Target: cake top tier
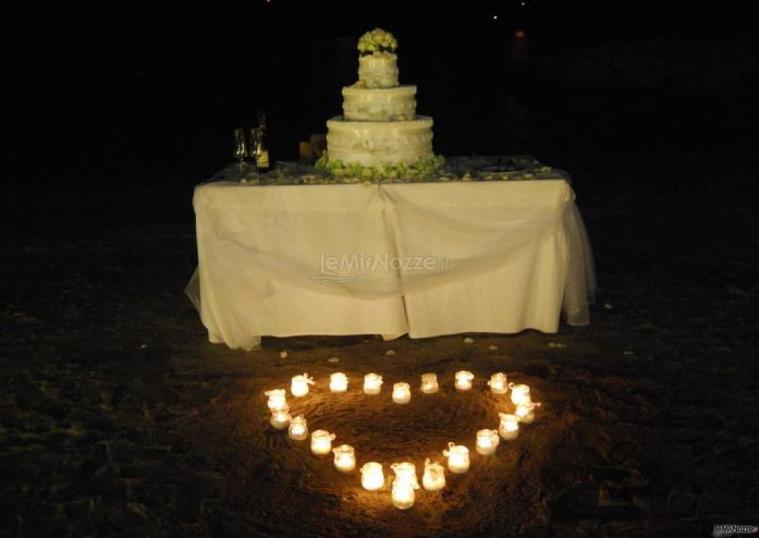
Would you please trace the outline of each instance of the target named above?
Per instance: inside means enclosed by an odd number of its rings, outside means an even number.
[[[358,42],[358,48],[360,56],[369,55],[378,52],[394,53],[398,46],[397,39],[390,33],[378,27],[373,30],[369,31],[362,35]]]
[[[394,52],[397,48],[397,41],[393,35],[379,28],[365,33],[358,41],[359,59],[358,81],[355,86],[359,88],[375,89],[380,88],[393,88],[398,86],[398,78],[397,57]]]

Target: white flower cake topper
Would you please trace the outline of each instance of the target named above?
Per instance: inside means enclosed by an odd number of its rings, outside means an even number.
[[[358,49],[361,55],[367,55],[379,52],[393,53],[397,49],[398,45],[396,38],[391,33],[379,28],[375,28],[361,36],[358,42]]]

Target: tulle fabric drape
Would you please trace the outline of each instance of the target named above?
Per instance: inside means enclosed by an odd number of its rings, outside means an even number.
[[[409,333],[413,338],[465,331],[514,332],[529,328],[555,333],[562,308],[569,325],[588,324],[588,305],[595,293],[595,277],[590,244],[570,186],[564,179],[524,181],[429,183],[373,185],[252,186],[221,182],[198,186],[194,197],[199,266],[186,290],[209,332],[209,340],[248,350],[258,344],[262,335],[285,336],[300,334]]]

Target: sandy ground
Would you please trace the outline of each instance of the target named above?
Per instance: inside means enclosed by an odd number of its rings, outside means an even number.
[[[560,334],[472,335],[474,343],[464,343],[463,336],[384,342],[371,336],[265,339],[261,351],[246,353],[207,343],[202,325],[181,291],[195,264],[192,222],[182,213],[176,220],[85,227],[73,235],[49,233],[5,241],[0,284],[0,406],[0,504],[5,517],[0,534],[11,536],[510,536],[707,536],[715,523],[759,524],[759,489],[756,336],[757,331],[756,226],[750,201],[732,197],[581,196],[580,200],[598,260],[600,295],[589,328],[562,327]],[[415,507],[404,513],[392,507],[388,492],[363,492],[357,474],[346,476],[269,427],[262,390],[285,385],[292,375],[305,371],[318,378],[313,394],[292,406],[309,417],[311,429],[326,428],[357,448],[360,462],[375,458],[386,464],[410,458],[420,469],[425,457],[438,455],[450,440],[472,445],[476,429],[497,426],[496,413],[505,406],[484,387],[485,376],[498,370],[533,387],[535,399],[544,402],[535,423],[525,428],[517,440],[503,443],[494,457],[473,456],[470,473],[452,477],[440,494],[419,490]],[[353,390],[339,399],[326,395],[326,376],[338,368],[348,374],[355,390],[361,375],[375,370],[387,380],[382,396],[371,398]],[[437,371],[443,384],[441,394],[425,397],[416,391],[407,407],[391,403],[388,383],[408,379],[416,388],[421,372]],[[454,371],[467,368],[479,376],[474,392],[457,395],[450,386]]]

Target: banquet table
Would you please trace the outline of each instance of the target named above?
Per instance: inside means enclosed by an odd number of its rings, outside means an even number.
[[[261,336],[380,334],[388,338],[408,334],[412,339],[468,332],[515,333],[532,328],[549,334],[558,331],[562,310],[569,325],[589,324],[588,308],[596,286],[590,245],[567,173],[527,160],[530,165],[501,170],[502,159],[461,159],[451,164],[452,172],[421,182],[326,182],[302,168],[287,168],[274,178],[237,176],[232,165],[207,182],[196,187],[193,203],[196,217],[198,267],[187,289],[212,342],[248,350],[260,345]]]

